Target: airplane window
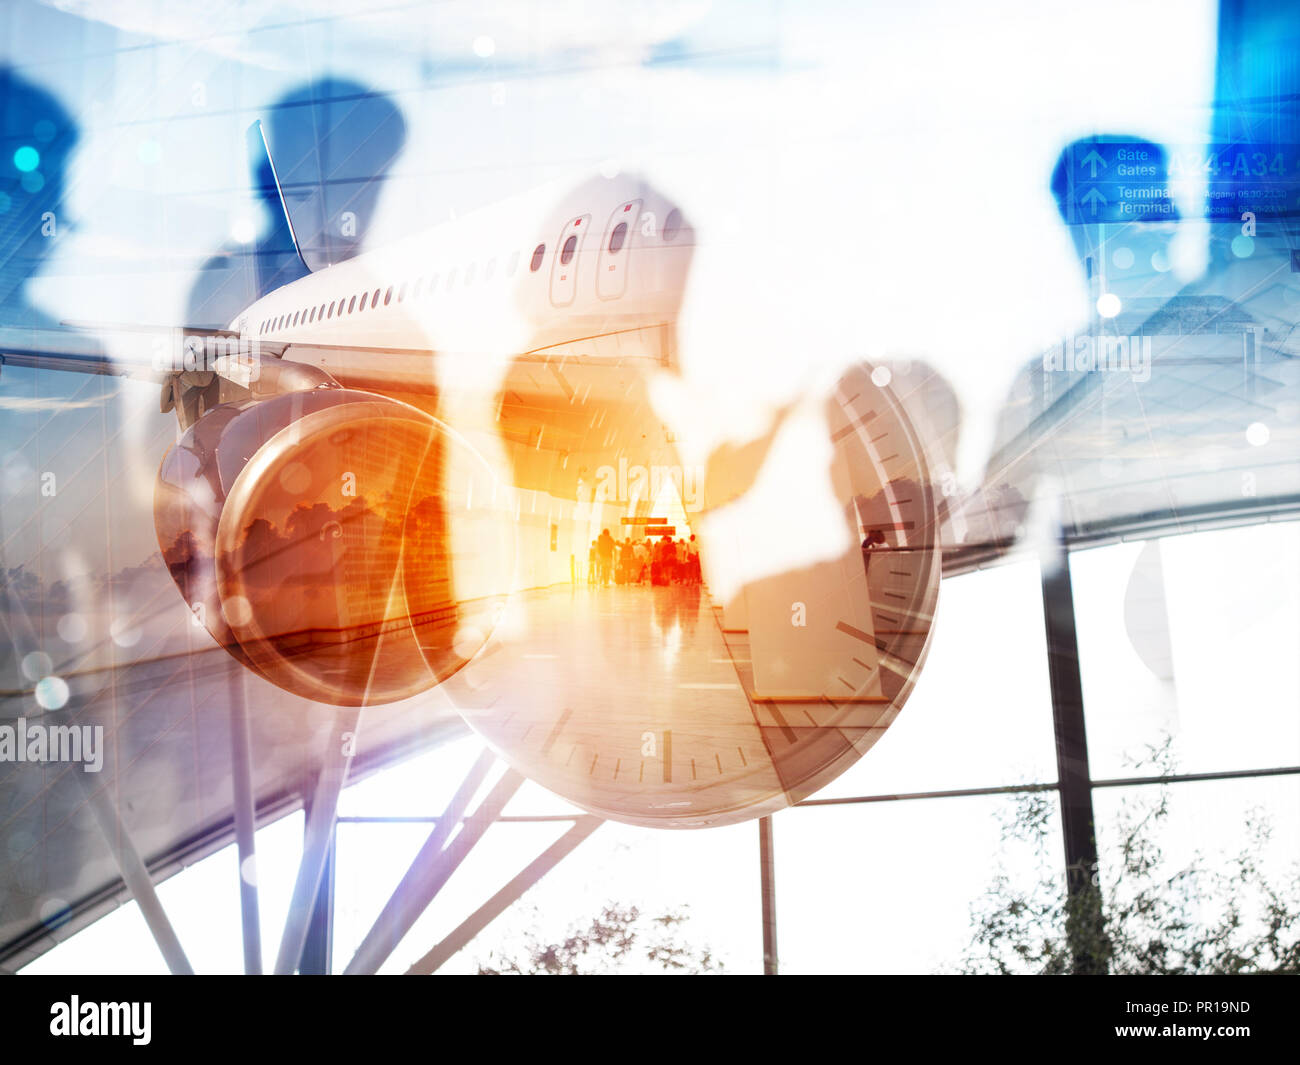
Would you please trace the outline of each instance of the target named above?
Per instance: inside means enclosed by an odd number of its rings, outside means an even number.
[[[358,297],[353,297],[360,300],[357,307],[358,313],[365,310],[368,302],[368,293],[363,293]]]
[[[326,306],[323,302],[320,306],[318,316],[318,320],[324,320],[326,316]]]
[[[620,222],[611,233],[609,242],[608,249],[611,254],[615,254],[619,252],[624,245],[628,228],[626,223]]]
[[[454,287],[457,277],[457,268],[453,267],[449,272],[447,276],[446,288],[449,292]]]
[[[310,309],[310,313],[308,319],[308,323],[314,322],[316,318],[316,310],[314,307]]]
[[[530,267],[530,272],[536,272],[542,264],[545,255],[546,247],[544,243],[538,245],[533,252]]]
[[[438,275],[435,273],[430,276],[428,288],[426,294],[428,298],[433,298],[436,293],[438,279]]]
[[[373,293],[370,304],[372,309],[378,306],[381,290],[377,288]]]
[[[299,318],[301,312],[295,312],[292,323],[295,327],[298,324]]]
[[[567,265],[573,260],[577,242],[577,235],[571,235],[565,242],[562,248],[560,258],[561,265]]]
[[[391,285],[387,290],[384,296],[384,303],[386,307],[391,301],[393,294],[393,288]]]
[[[674,208],[668,215],[664,222],[663,231],[663,239],[666,241],[672,241],[677,236],[681,226],[681,216],[680,211]]]
[[[488,261],[485,271],[484,280],[485,282],[490,281],[495,271],[496,263],[496,258],[494,257]]]
[[[352,314],[355,309],[357,298],[354,294],[350,300],[348,304],[348,308],[347,313]]]
[[[476,272],[476,262],[471,262],[466,271],[465,278],[466,287],[472,284],[474,280]]]
[[[332,318],[334,313],[335,304],[333,300],[330,302],[327,314],[327,318]]]
[[[398,291],[397,299],[399,303],[404,301],[407,286],[407,282],[403,282]]]
[[[423,277],[419,277],[414,284],[411,294],[413,300],[418,299],[422,288],[424,279]]]
[[[516,250],[511,253],[506,269],[507,276],[513,276],[517,268],[520,251]]]

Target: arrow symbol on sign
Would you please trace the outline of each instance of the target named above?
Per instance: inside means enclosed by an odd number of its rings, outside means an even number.
[[[1093,148],[1081,161],[1081,168],[1089,165],[1091,169],[1090,176],[1095,179],[1097,175],[1097,164],[1100,163],[1103,168],[1108,166],[1104,158]]]
[[[1091,204],[1091,213],[1094,218],[1097,213],[1097,203],[1099,202],[1103,204],[1107,203],[1107,199],[1095,189],[1091,189],[1086,195],[1082,197],[1082,204]]]

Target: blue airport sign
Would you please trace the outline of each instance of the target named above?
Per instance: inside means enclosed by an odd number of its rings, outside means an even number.
[[[1176,221],[1180,214],[1178,196],[1181,188],[1205,188],[1205,206],[1201,216],[1213,220],[1239,220],[1249,211],[1260,220],[1300,214],[1300,145],[1259,144],[1223,144],[1188,147],[1166,146],[1163,151],[1147,141],[1080,142],[1070,145],[1065,154],[1065,187],[1056,189],[1066,221],[1072,224]]]

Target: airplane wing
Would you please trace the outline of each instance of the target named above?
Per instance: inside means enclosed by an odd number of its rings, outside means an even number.
[[[59,327],[23,328],[0,326],[0,367],[11,366],[45,370],[134,377],[161,381],[169,375],[185,368],[184,357],[186,344],[198,340],[237,339],[238,333],[210,328],[109,324],[65,323]]]
[[[149,348],[144,348],[141,362],[134,364],[110,357],[99,340],[91,335],[69,330],[41,329],[20,329],[0,327],[0,373],[4,366],[94,374],[135,376],[147,374],[161,378],[152,368]]]
[[[248,393],[252,361],[235,331],[206,327],[65,323],[60,327],[24,328],[0,327],[0,375],[5,366],[96,375],[121,376],[160,384],[160,412],[177,411],[183,427],[216,404]],[[285,344],[257,344],[258,357],[278,358],[284,354]]]

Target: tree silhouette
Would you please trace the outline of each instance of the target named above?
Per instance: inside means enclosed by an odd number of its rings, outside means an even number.
[[[1003,821],[1003,864],[984,898],[972,905],[974,936],[960,967],[965,972],[1065,974],[1072,971],[1074,952],[1080,948],[1105,961],[1111,974],[1300,973],[1300,863],[1282,871],[1265,863],[1264,852],[1273,828],[1265,811],[1253,809],[1245,819],[1238,852],[1226,861],[1210,862],[1198,851],[1183,868],[1171,869],[1159,840],[1170,813],[1168,785],[1150,785],[1137,797],[1123,800],[1115,819],[1117,846],[1102,857],[1099,881],[1091,890],[1101,894],[1103,921],[1100,929],[1073,918],[1096,903],[1096,896],[1068,898],[1051,828],[1056,806],[1054,795],[1039,792],[1018,796]],[[1010,851],[1029,847],[1033,876],[1010,876],[1004,862]],[[1168,740],[1149,751],[1141,764],[1154,765],[1163,776],[1174,770]]]
[[[707,948],[696,948],[676,940],[689,918],[684,909],[668,911],[653,917],[644,916],[638,907],[610,902],[587,924],[576,923],[561,942],[541,942],[535,931],[526,933],[520,950],[507,956],[490,952],[487,958],[478,962],[478,975],[577,975],[660,970],[667,973],[698,974],[722,971],[723,963]]]

